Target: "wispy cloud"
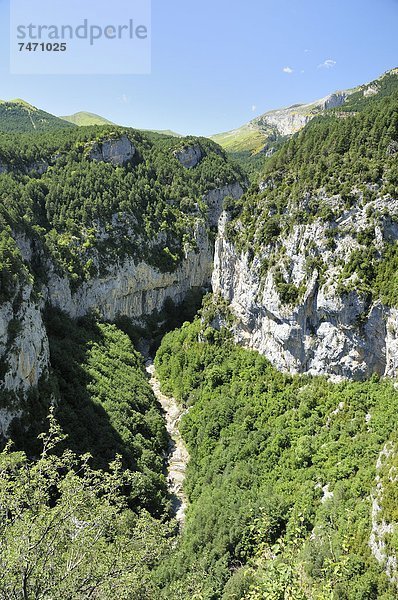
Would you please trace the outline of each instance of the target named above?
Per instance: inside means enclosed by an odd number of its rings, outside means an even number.
[[[327,59],[322,63],[318,65],[318,68],[330,69],[334,67],[336,65],[336,61],[332,59]]]
[[[292,74],[294,71],[291,67],[287,66],[283,68],[283,72],[288,74]]]
[[[253,104],[251,108],[251,109],[253,113],[256,112],[257,108],[257,106]]]
[[[124,104],[129,104],[130,102],[130,98],[126,94],[122,94],[121,99],[120,97],[120,101]]]

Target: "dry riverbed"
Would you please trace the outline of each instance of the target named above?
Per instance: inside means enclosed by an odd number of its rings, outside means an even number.
[[[179,424],[182,417],[186,412],[183,408],[179,406],[176,400],[163,394],[160,389],[160,384],[156,376],[153,360],[149,359],[146,362],[146,370],[150,376],[150,384],[157,399],[161,405],[164,412],[166,422],[166,426],[169,436],[169,443],[167,463],[167,475],[169,490],[172,497],[174,514],[181,527],[185,520],[185,515],[187,504],[187,499],[183,491],[183,485],[185,478],[186,469],[189,459],[189,454],[184,442],[179,432]]]

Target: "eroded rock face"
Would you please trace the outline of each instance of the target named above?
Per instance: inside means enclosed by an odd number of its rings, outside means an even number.
[[[255,126],[259,126],[263,129],[272,129],[278,134],[282,136],[289,136],[295,134],[306,126],[308,122],[318,115],[322,111],[342,106],[350,94],[350,92],[337,92],[330,95],[313,103],[296,105],[285,108],[270,111],[252,121]]]
[[[383,483],[383,477],[393,484],[397,483],[397,478],[396,467],[392,465],[396,454],[396,449],[392,443],[388,442],[381,451],[376,464],[376,475],[375,488],[372,494],[372,509],[371,513],[372,523],[372,529],[369,541],[369,545],[372,553],[376,560],[381,564],[390,580],[394,583],[398,584],[398,562],[397,557],[387,546],[387,539],[395,533],[397,525],[396,523],[389,522],[384,518],[382,506],[384,492]]]
[[[39,379],[48,371],[49,357],[49,347],[47,335],[42,318],[41,308],[33,297],[33,293],[31,284],[26,284],[17,292],[16,297],[0,306],[0,357],[2,373],[0,384],[0,391],[9,393],[11,403],[6,407],[2,407],[0,411],[0,436],[6,437],[8,428],[14,418],[20,416],[20,407],[19,398],[23,397],[30,388],[37,386]]]
[[[226,197],[230,197],[236,200],[240,198],[243,194],[243,187],[238,183],[234,183],[223,187],[212,190],[203,197],[203,200],[208,207],[208,219],[211,227],[216,227],[223,210],[223,202]]]
[[[111,163],[115,166],[122,166],[132,159],[135,154],[136,150],[134,146],[125,134],[118,139],[113,139],[105,140],[100,143],[94,143],[89,153],[89,158],[94,161]]]
[[[297,111],[297,112],[282,109],[268,114],[262,119],[262,126],[268,126],[274,128],[278,133],[278,134],[283,136],[292,135],[304,128],[307,123],[312,119],[311,115],[306,113]]]
[[[22,401],[28,391],[37,385],[40,379],[50,369],[49,344],[41,313],[45,303],[61,309],[73,318],[83,316],[93,309],[97,310],[104,320],[114,321],[118,316],[126,316],[140,323],[143,318],[163,309],[167,298],[178,304],[185,299],[187,292],[195,288],[210,288],[214,256],[214,241],[209,232],[210,220],[216,221],[222,209],[223,199],[228,196],[238,197],[244,192],[239,184],[233,184],[210,192],[203,200],[209,204],[208,216],[198,213],[192,233],[194,244],[186,245],[185,256],[175,272],[163,272],[143,261],[136,261],[130,256],[115,264],[110,263],[105,269],[99,254],[95,261],[104,274],[85,282],[76,289],[72,289],[68,277],[55,268],[48,258],[42,257],[47,275],[47,283],[42,287],[40,303],[35,297],[31,284],[25,283],[10,300],[0,305],[0,365],[1,371],[0,390],[11,394],[6,407],[0,407],[0,436],[6,437],[11,422],[22,415]],[[25,233],[16,233],[14,237],[23,259],[28,267],[33,259],[37,260],[39,251]],[[119,234],[124,236],[127,219],[115,214],[112,220],[112,233],[102,232],[101,240],[106,240],[111,235],[114,242]],[[153,245],[166,244],[167,239],[153,240]],[[135,235],[133,226],[130,235]]]
[[[176,304],[181,303],[190,289],[203,287],[210,289],[214,262],[214,243],[209,236],[208,225],[215,225],[221,213],[224,199],[228,196],[238,199],[243,195],[241,184],[235,183],[211,191],[202,198],[210,209],[206,219],[198,216],[193,233],[195,250],[187,248],[185,257],[175,272],[162,272],[156,268],[142,261],[138,262],[128,257],[122,262],[108,268],[106,274],[84,283],[77,290],[72,291],[68,278],[57,273],[52,264],[48,265],[49,280],[44,295],[50,304],[61,309],[74,318],[82,316],[92,309],[97,309],[104,319],[113,321],[119,316],[126,316],[138,320],[157,311],[161,311],[167,299],[172,299]],[[26,240],[20,240],[19,245],[27,254]],[[115,230],[120,223],[116,214],[112,222]],[[163,243],[160,238],[153,243]],[[99,257],[95,262],[100,263]]]
[[[350,254],[359,247],[354,232],[371,226],[367,215],[378,213],[385,215],[374,232],[376,243],[380,249],[389,241],[398,239],[398,228],[391,216],[398,214],[398,201],[379,199],[370,204],[344,212],[337,220],[335,232],[335,247],[331,249],[327,238],[328,226],[319,220],[307,225],[295,225],[280,243],[280,256],[275,267],[264,272],[262,265],[270,256],[271,249],[265,246],[255,258],[238,250],[225,236],[225,228],[228,218],[225,212],[220,220],[219,233],[216,245],[213,279],[213,291],[227,300],[236,319],[233,331],[237,341],[264,354],[277,369],[292,373],[327,374],[337,379],[343,377],[361,380],[373,374],[396,376],[398,372],[398,311],[387,307],[378,302],[369,305],[366,296],[357,291],[360,287],[353,276],[347,283],[346,291],[339,290],[339,275]],[[297,300],[288,306],[282,302],[275,278],[277,268],[282,273],[287,284],[296,286]],[[325,268],[322,277],[316,266],[309,269],[309,260],[315,256],[321,257]],[[337,199],[329,199],[332,206]]]
[[[198,165],[201,160],[203,156],[202,150],[199,145],[194,145],[192,146],[187,146],[179,150],[176,150],[173,154],[177,160],[181,163],[183,167],[189,169],[193,168]]]
[[[341,107],[345,102],[348,96],[349,95],[345,92],[339,92],[329,95],[323,102],[323,107],[321,107],[325,110]]]
[[[0,307],[0,355],[7,367],[1,386],[3,390],[16,392],[20,390],[25,391],[37,384],[41,376],[47,368],[49,355],[48,341],[41,314],[41,308],[32,298],[32,288],[29,284],[21,290],[22,299],[19,307],[16,311],[14,302],[7,302]]]
[[[190,289],[201,287],[210,287],[213,264],[214,247],[209,238],[204,222],[198,222],[194,234],[197,250],[188,250],[183,261],[175,272],[163,272],[142,261],[137,263],[131,258],[126,258],[123,262],[108,269],[107,273],[101,277],[93,279],[81,285],[76,291],[72,292],[68,279],[59,275],[53,269],[50,273],[47,289],[47,298],[51,305],[58,307],[74,318],[82,316],[95,307],[106,320],[114,320],[119,316],[126,316],[138,320],[162,309],[167,298],[178,304],[183,300]]]

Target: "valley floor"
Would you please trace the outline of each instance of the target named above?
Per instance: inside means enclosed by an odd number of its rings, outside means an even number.
[[[156,376],[155,367],[151,358],[146,361],[146,370],[150,376],[149,382],[155,395],[161,406],[164,412],[167,430],[170,439],[168,451],[167,470],[167,480],[173,504],[173,511],[178,522],[182,526],[185,520],[185,515],[187,504],[187,499],[183,491],[186,469],[189,459],[189,453],[179,431],[179,423],[186,411],[177,402],[173,397],[166,396],[161,392],[160,383]]]

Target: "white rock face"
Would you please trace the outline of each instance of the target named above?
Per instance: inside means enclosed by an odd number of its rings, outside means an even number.
[[[213,278],[213,292],[227,300],[236,319],[233,331],[237,341],[264,354],[277,369],[292,373],[326,374],[337,379],[344,377],[360,380],[374,374],[396,376],[398,372],[398,311],[384,306],[379,302],[368,306],[364,296],[354,290],[343,293],[338,288],[338,278],[342,267],[358,244],[352,232],[368,227],[367,211],[382,211],[388,205],[388,215],[375,233],[376,243],[383,245],[387,239],[398,239],[398,231],[390,216],[398,213],[398,201],[378,199],[370,206],[356,207],[342,214],[338,219],[335,240],[336,246],[332,251],[327,242],[325,224],[318,220],[308,225],[296,225],[283,240],[283,249],[277,266],[283,274],[286,282],[304,290],[293,307],[282,304],[275,281],[275,269],[270,267],[264,276],[261,269],[262,262],[269,257],[270,248],[265,246],[261,254],[250,261],[248,255],[240,252],[225,237],[226,214],[220,218],[219,234],[216,244]],[[327,268],[321,280],[317,269],[307,272],[307,258],[313,254],[322,257]]]
[[[395,533],[397,523],[388,523],[383,517],[382,504],[384,489],[381,474],[387,472],[388,479],[393,483],[397,483],[397,475],[395,467],[389,465],[390,460],[394,457],[396,451],[392,443],[388,442],[381,451],[376,464],[376,485],[372,495],[372,510],[371,514],[372,520],[372,529],[369,541],[369,545],[373,555],[376,559],[384,568],[389,579],[394,583],[398,583],[398,573],[397,569],[398,563],[397,557],[393,554],[388,555],[386,544],[386,538]]]
[[[213,248],[204,225],[198,225],[195,235],[198,251],[188,251],[180,267],[173,273],[164,273],[143,262],[136,264],[130,257],[122,263],[109,270],[108,274],[85,283],[73,294],[68,281],[54,272],[50,274],[47,295],[50,304],[59,308],[74,318],[85,315],[91,309],[97,309],[104,319],[113,321],[119,316],[126,316],[138,320],[162,309],[166,300],[171,299],[176,303],[180,303],[190,289],[197,287],[210,287],[213,262]]]
[[[15,407],[2,408],[0,412],[0,435],[6,436],[7,430],[12,420],[20,414],[20,409],[17,397],[23,396],[32,387],[37,385],[41,376],[47,371],[49,360],[49,347],[48,340],[41,314],[41,308],[32,297],[32,289],[31,285],[26,285],[17,293],[21,295],[17,310],[11,301],[0,305],[0,358],[2,363],[3,375],[0,384],[0,391],[7,392],[12,392],[15,397]]]
[[[369,85],[364,91],[363,93],[364,97],[369,97],[377,94],[379,90],[377,84],[372,84],[374,85]]]
[[[322,99],[312,103],[295,105],[290,107],[270,111],[250,122],[256,127],[265,128],[269,127],[275,130],[278,134],[283,136],[292,135],[304,128],[306,124],[315,117],[322,111],[342,106],[345,102],[350,92],[336,92]]]
[[[210,289],[214,262],[214,243],[210,241],[206,225],[216,223],[221,213],[223,201],[228,195],[238,199],[243,193],[242,187],[237,183],[210,191],[203,199],[209,207],[209,213],[205,221],[199,217],[193,234],[196,250],[187,249],[183,261],[175,272],[163,272],[144,262],[137,263],[131,258],[127,258],[121,263],[110,267],[104,275],[84,283],[76,291],[72,291],[68,279],[58,274],[51,264],[48,269],[49,280],[45,293],[46,299],[51,305],[59,308],[74,318],[82,316],[92,309],[97,309],[104,319],[113,321],[119,316],[126,316],[138,320],[157,311],[161,311],[167,299],[172,299],[176,304],[181,303],[190,289],[203,287]],[[116,218],[113,225],[117,226]]]
[[[111,163],[115,166],[122,166],[134,157],[136,150],[135,148],[126,135],[122,135],[119,139],[112,139],[106,140],[100,143],[94,143],[89,153],[89,158],[94,161]]]
[[[210,221],[217,221],[222,209],[223,200],[227,196],[240,197],[244,191],[238,183],[210,191],[204,198],[210,208],[207,218],[198,215],[193,232],[194,244],[186,248],[185,257],[175,272],[162,272],[143,261],[136,263],[131,257],[108,267],[103,276],[91,279],[72,291],[68,278],[57,271],[52,263],[47,263],[48,282],[42,291],[44,301],[64,311],[73,318],[83,316],[93,309],[98,310],[103,319],[113,321],[119,316],[127,316],[139,322],[145,317],[162,310],[167,299],[171,299],[177,304],[183,301],[188,291],[197,288],[210,288],[214,256],[214,243],[209,235]],[[42,317],[43,306],[34,300],[31,285],[26,284],[21,291],[21,301],[10,301],[0,305],[0,366],[3,371],[0,390],[15,393],[15,403],[0,411],[0,434],[5,436],[13,418],[20,416],[20,400],[30,388],[36,386],[49,367],[49,345]],[[29,264],[34,254],[31,241],[25,234],[15,234],[15,240],[25,262]],[[113,233],[116,237],[121,224],[119,215],[115,215],[112,221]],[[110,235],[104,232],[103,240]]]
[[[218,225],[219,219],[222,213],[224,200],[226,197],[230,197],[236,200],[240,198],[243,194],[243,190],[240,184],[236,182],[237,183],[230,184],[222,188],[218,188],[210,191],[202,198],[208,207],[208,217],[210,226],[214,227]]]
[[[193,168],[198,165],[201,160],[203,156],[200,146],[196,144],[192,146],[186,146],[180,150],[176,150],[173,154],[182,165],[184,167],[188,169]]]
[[[288,135],[292,135],[302,129],[310,121],[312,117],[307,114],[299,112],[294,112],[287,109],[282,109],[268,114],[264,117],[262,125],[267,125],[276,129],[279,134],[283,136]]]
[[[324,110],[341,107],[345,102],[348,96],[348,92],[338,92],[330,95],[323,100],[323,108]]]
[[[387,311],[386,332],[386,364],[385,375],[391,377],[396,377],[398,372],[398,309],[391,309]]]

